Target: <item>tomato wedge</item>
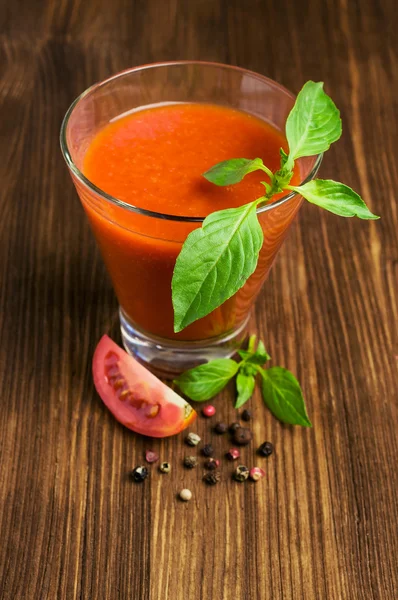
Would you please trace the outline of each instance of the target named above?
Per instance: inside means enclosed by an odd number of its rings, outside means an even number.
[[[196,412],[184,399],[162,382],[154,375],[116,344],[105,334],[98,344],[93,357],[93,375],[95,387],[103,402],[119,422],[135,432],[152,437],[165,437],[173,435],[185,429],[196,417]]]

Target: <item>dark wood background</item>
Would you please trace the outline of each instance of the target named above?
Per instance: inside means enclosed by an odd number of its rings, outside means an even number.
[[[397,12],[395,0],[244,0],[97,0],[2,0],[0,15],[0,156],[0,380],[1,390],[0,445],[0,596],[2,600],[120,599],[149,600],[279,600],[283,599],[390,600],[397,598],[397,380],[398,358],[397,325],[398,234],[397,203]],[[149,443],[121,427],[104,408],[92,386],[90,363],[95,344],[105,331],[118,340],[116,300],[60,153],[57,134],[69,103],[88,85],[128,66],[171,59],[205,59],[236,64],[266,74],[297,92],[306,79],[322,79],[343,113],[345,136],[327,155],[320,175],[342,180],[360,191],[382,220],[372,223],[340,219],[308,205],[302,210],[260,299],[251,328],[262,336],[275,363],[292,369],[303,383],[313,430],[283,427],[266,412],[257,393],[252,403],[256,443],[268,438],[275,444],[276,454],[266,462],[267,477],[258,484],[240,486],[227,479],[211,490],[202,486],[200,469],[188,473],[177,466],[185,451],[181,437],[151,444],[175,465],[172,476],[162,477],[155,472],[143,486],[132,486],[127,475]],[[234,419],[230,389],[217,402],[220,417]],[[187,505],[176,500],[176,493],[187,485],[195,496]],[[256,463],[254,448],[245,450],[245,462]],[[215,439],[218,455],[227,448],[226,439]],[[203,419],[196,428],[210,441]]]

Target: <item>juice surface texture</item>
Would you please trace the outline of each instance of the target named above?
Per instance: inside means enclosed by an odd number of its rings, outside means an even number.
[[[288,149],[283,134],[264,121],[241,111],[211,104],[167,104],[132,112],[108,124],[93,137],[84,157],[83,174],[99,189],[127,204],[166,215],[204,217],[213,211],[243,205],[263,195],[265,190],[260,181],[268,179],[264,172],[250,173],[241,183],[231,186],[219,187],[206,181],[201,174],[218,162],[232,158],[261,158],[273,172],[279,167],[279,148]],[[194,323],[178,334],[173,333],[173,314],[171,298],[171,279],[176,258],[187,235],[201,224],[145,216],[100,199],[95,193],[80,185],[78,189],[110,275],[121,307],[135,326],[152,335],[170,339],[201,340],[226,333],[241,324],[245,319],[301,202],[298,197],[259,215],[265,238],[256,271],[241,290],[212,313]],[[292,181],[296,184],[301,181],[297,170]]]

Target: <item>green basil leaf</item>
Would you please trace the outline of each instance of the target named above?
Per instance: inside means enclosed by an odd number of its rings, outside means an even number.
[[[294,190],[301,194],[306,200],[340,216],[347,217],[357,216],[361,219],[379,219],[379,217],[370,212],[365,203],[360,196],[347,185],[331,180],[326,180],[316,179],[300,186],[289,186],[289,188]]]
[[[271,359],[270,355],[266,352],[265,347],[262,341],[260,340],[257,347],[257,351],[244,350],[240,350],[236,353],[244,360],[246,364],[249,363],[260,365],[262,365],[266,362]]]
[[[194,321],[209,314],[239,290],[256,268],[258,257],[263,241],[263,233],[256,214],[256,201],[240,207],[214,212],[205,219],[201,228],[195,230],[189,234],[176,261],[172,282],[172,298],[174,309],[174,329],[177,333]]]
[[[252,159],[240,158],[236,158],[220,162],[215,165],[202,175],[207,179],[207,180],[219,186],[225,186],[235,184],[241,181],[249,173],[263,168],[263,161],[259,158]]]
[[[282,149],[284,148],[280,148],[281,163],[281,169],[283,169],[288,160],[288,154]]]
[[[203,401],[208,400],[218,394],[238,371],[238,363],[231,359],[216,359],[206,364],[200,365],[183,373],[174,382],[186,396],[195,401]]]
[[[248,350],[238,350],[237,353],[240,357],[242,359],[247,359],[251,357],[253,353]]]
[[[255,356],[256,360],[254,361],[257,364],[263,364],[267,361],[271,359],[270,355],[267,352],[265,348],[264,343],[260,340],[258,344],[257,349],[253,357],[254,358]]]
[[[299,425],[307,427],[312,426],[307,414],[301,388],[297,380],[291,372],[281,367],[273,367],[266,370],[261,369],[262,381],[262,390],[263,400],[275,417],[281,421],[293,425]]]
[[[237,393],[237,399],[235,404],[235,408],[239,408],[245,404],[249,400],[253,393],[255,385],[255,377],[252,375],[247,375],[241,372],[239,372],[236,379]]]
[[[323,90],[323,82],[307,81],[297,96],[295,104],[287,119],[286,126],[286,135],[289,146],[289,158],[287,162],[291,169],[293,161],[300,157],[315,155],[328,150],[331,144],[340,138],[342,131],[342,126],[339,111],[332,100]]]

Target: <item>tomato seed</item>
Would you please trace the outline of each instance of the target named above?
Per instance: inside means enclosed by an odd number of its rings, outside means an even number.
[[[155,404],[157,405],[152,406],[149,411],[147,415],[148,418],[152,418],[156,417],[159,412],[160,408],[159,404]]]

